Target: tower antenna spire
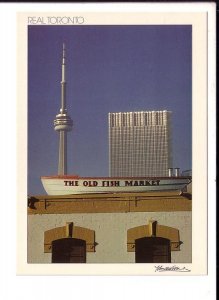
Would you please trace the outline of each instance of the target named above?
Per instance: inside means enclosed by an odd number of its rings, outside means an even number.
[[[61,105],[60,112],[56,117],[54,121],[54,128],[59,134],[59,154],[58,171],[58,175],[66,175],[67,173],[67,132],[72,130],[73,123],[71,117],[67,114],[66,101],[66,52],[65,43],[63,43],[62,56],[62,67],[61,88]]]

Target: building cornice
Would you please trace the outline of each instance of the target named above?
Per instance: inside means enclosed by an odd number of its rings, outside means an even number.
[[[163,192],[161,193],[155,192],[153,193],[127,193],[105,194],[87,194],[79,195],[57,196],[32,196],[28,198],[28,215],[41,214],[61,214],[84,213],[111,213],[144,212],[163,212],[186,211],[192,211],[192,205],[191,194],[178,194],[175,192]]]

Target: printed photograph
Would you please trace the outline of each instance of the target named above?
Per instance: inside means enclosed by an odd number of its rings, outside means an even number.
[[[28,60],[28,174],[27,257],[28,264],[125,263],[133,264],[137,263],[156,264],[158,272],[167,264],[192,263],[192,25],[65,25],[29,25],[27,41]],[[182,267],[182,272],[190,271]]]

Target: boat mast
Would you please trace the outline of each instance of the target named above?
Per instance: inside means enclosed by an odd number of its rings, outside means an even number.
[[[55,131],[59,132],[59,152],[58,171],[58,175],[66,175],[67,173],[67,132],[72,130],[73,122],[70,116],[69,117],[67,113],[66,102],[66,52],[65,45],[63,42],[62,61],[62,70],[61,91],[61,105],[60,112],[56,117],[54,121],[54,127]]]

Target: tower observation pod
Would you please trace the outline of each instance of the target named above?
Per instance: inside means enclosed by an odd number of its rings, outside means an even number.
[[[58,175],[66,175],[67,173],[67,132],[72,130],[73,122],[71,118],[67,113],[66,102],[66,53],[65,44],[63,44],[62,63],[62,70],[61,91],[61,105],[60,112],[56,117],[54,121],[54,128],[59,134],[59,154],[58,171]]]

